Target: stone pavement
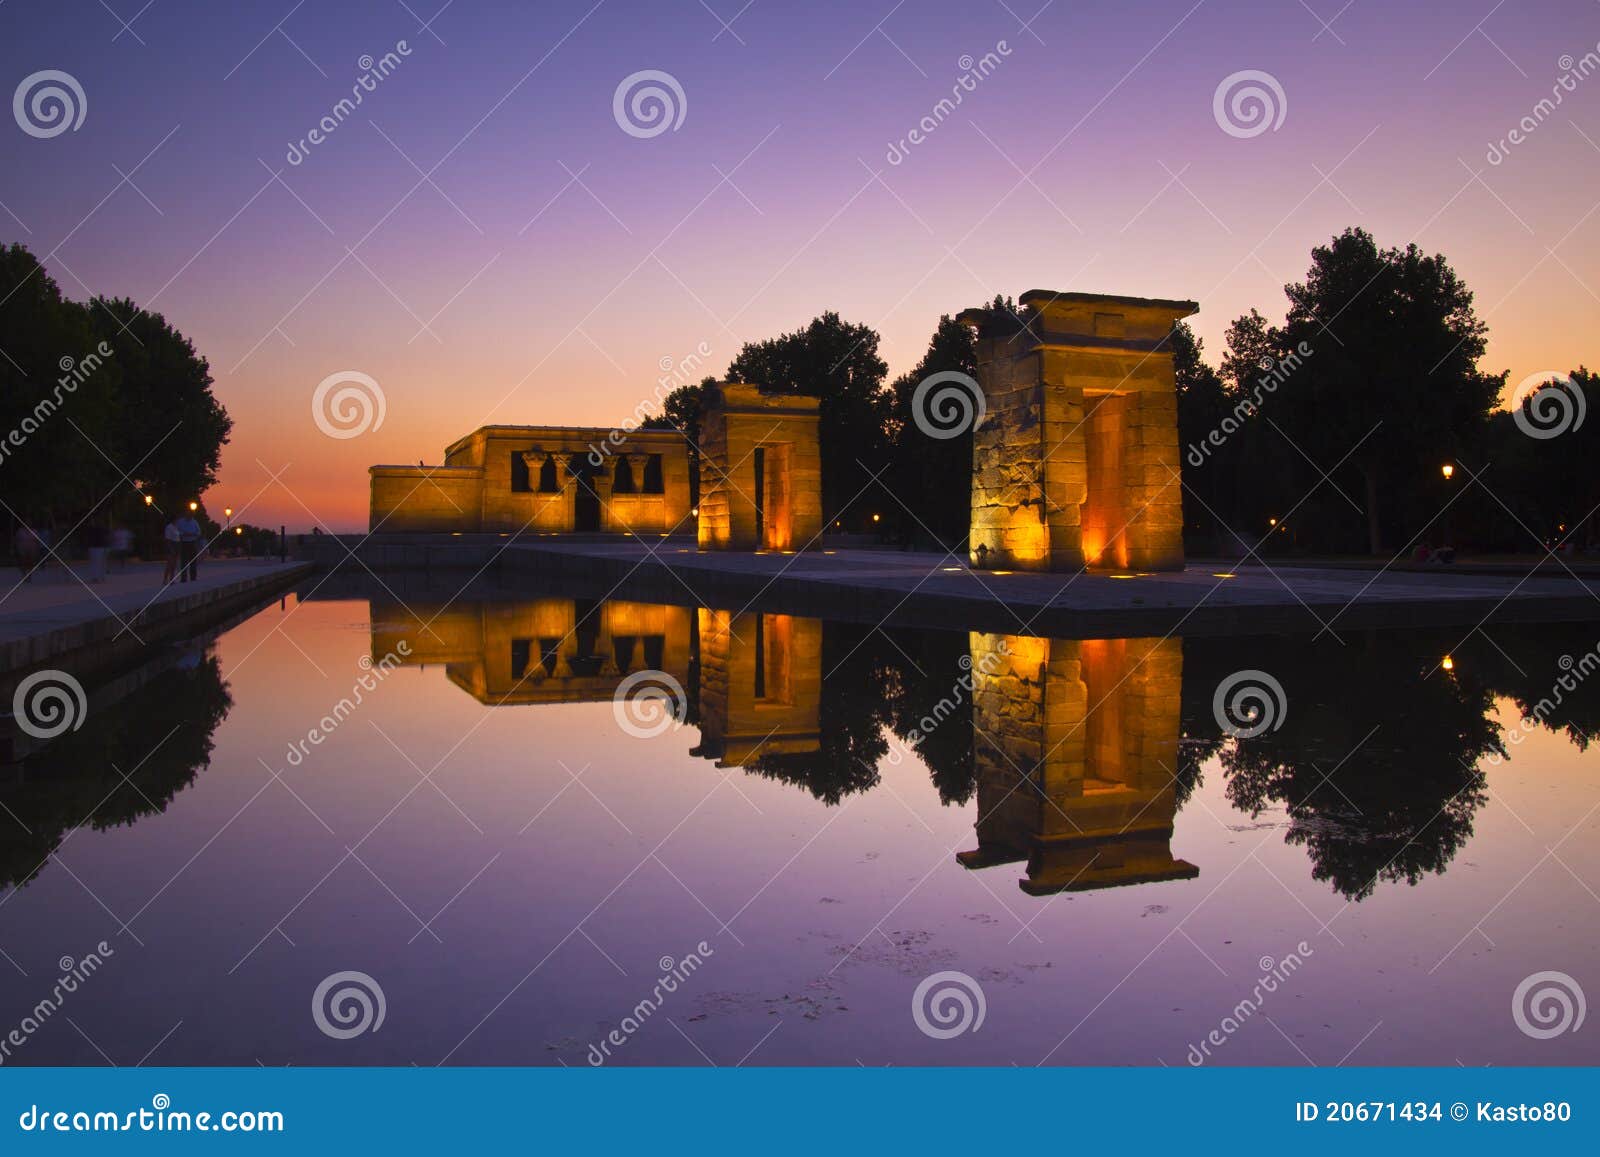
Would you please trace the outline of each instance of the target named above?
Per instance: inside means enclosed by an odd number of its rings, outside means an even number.
[[[271,560],[206,561],[201,565],[196,582],[162,584],[162,564],[132,563],[126,571],[113,573],[103,583],[86,583],[81,568],[68,572],[59,567],[35,573],[33,582],[22,584],[15,569],[8,572],[0,589],[0,675],[66,657],[79,650],[134,647],[173,637],[208,610],[266,592],[312,570],[309,564]]]
[[[1194,560],[1181,572],[1142,574],[1081,573],[1073,575],[971,570],[960,556],[879,550],[815,551],[798,554],[701,553],[669,539],[659,544],[574,542],[553,538],[509,544],[498,562],[503,578],[582,577],[636,596],[653,591],[668,601],[688,595],[721,606],[741,606],[866,621],[1080,637],[1096,635],[1258,633],[1392,626],[1475,625],[1482,622],[1600,620],[1600,577],[1543,568],[1536,574],[1490,574],[1428,570],[1249,564]]]

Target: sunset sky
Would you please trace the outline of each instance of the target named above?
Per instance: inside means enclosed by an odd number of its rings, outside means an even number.
[[[0,7],[0,76],[8,94],[38,70],[64,70],[84,89],[82,127],[42,140],[0,121],[0,240],[27,244],[69,296],[129,295],[185,331],[207,358],[235,427],[209,507],[232,504],[248,522],[363,530],[369,463],[437,461],[447,443],[485,422],[615,426],[651,395],[662,366],[710,349],[700,373],[721,374],[742,343],[798,327],[826,308],[879,330],[892,375],[915,364],[939,315],[1033,288],[1191,298],[1201,303],[1194,323],[1214,364],[1229,321],[1252,306],[1281,321],[1284,283],[1304,277],[1310,248],[1351,224],[1446,255],[1473,290],[1491,335],[1484,369],[1522,377],[1600,363],[1600,73],[1558,86],[1600,43],[1600,5],[1591,0],[1087,2],[1083,0],[690,0],[511,3],[491,0],[256,0],[11,0]],[[318,382],[347,369],[372,376],[387,402],[382,427],[339,440],[319,430],[310,403]],[[619,83],[643,69],[669,73],[683,90],[682,124],[650,137],[626,133],[612,111]],[[1283,91],[1282,124],[1253,136],[1226,133],[1213,112],[1218,85],[1242,69],[1270,73]],[[288,153],[390,51],[399,62],[330,133],[291,164]],[[888,155],[986,53],[997,63],[921,143]],[[1488,153],[1527,116],[1536,127],[1491,164]],[[1560,107],[1534,112],[1556,89]]]

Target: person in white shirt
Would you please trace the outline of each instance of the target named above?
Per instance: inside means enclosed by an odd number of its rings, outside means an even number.
[[[181,582],[197,581],[197,562],[202,531],[198,522],[192,512],[180,515],[174,524],[179,534]]]
[[[166,555],[166,559],[163,580],[164,585],[172,582],[176,576],[180,554],[180,546],[181,535],[175,520],[168,522],[163,533]]]

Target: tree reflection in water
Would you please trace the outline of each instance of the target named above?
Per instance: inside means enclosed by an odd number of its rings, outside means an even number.
[[[1351,632],[1313,642],[1305,637],[1185,640],[1181,706],[1173,787],[1180,810],[1202,780],[1202,768],[1216,760],[1230,803],[1252,817],[1281,806],[1288,815],[1286,842],[1306,849],[1314,876],[1350,900],[1364,900],[1385,882],[1417,883],[1430,874],[1442,873],[1472,834],[1475,815],[1488,799],[1486,775],[1492,760],[1517,757],[1494,714],[1497,698],[1508,699],[1539,728],[1565,736],[1581,750],[1600,733],[1600,657],[1583,664],[1589,637],[1563,625],[1474,632],[1466,641],[1454,632]],[[968,635],[958,632],[887,630],[827,623],[824,636],[819,750],[755,760],[752,771],[802,787],[830,805],[877,784],[885,730],[914,746],[944,804],[966,804],[975,793],[971,696],[951,693],[968,674]],[[1238,740],[1224,733],[1213,712],[1213,697],[1220,682],[1244,666],[1269,671],[1282,685],[1288,705],[1279,728]],[[929,731],[918,725],[943,704],[943,722]],[[1453,649],[1451,670],[1440,662]],[[1563,674],[1571,686],[1556,690]]]
[[[1221,775],[1227,800],[1252,817],[1280,807],[1287,813],[1286,841],[1307,851],[1314,877],[1356,901],[1386,882],[1416,882],[1444,870],[1471,835],[1492,761],[1517,756],[1494,711],[1506,699],[1530,718],[1525,730],[1557,732],[1581,748],[1600,733],[1600,659],[1596,632],[1564,626],[1480,629],[1472,632],[1348,632],[1315,640],[1305,636],[1032,642],[1024,637],[846,624],[783,614],[612,602],[595,604],[553,597],[529,602],[458,603],[430,622],[450,642],[444,653],[453,680],[486,703],[577,701],[610,697],[625,672],[660,664],[685,683],[688,711],[702,738],[694,754],[804,790],[830,807],[875,787],[904,746],[925,767],[942,804],[978,804],[979,849],[963,863],[1030,862],[1029,888],[1110,886],[1113,859],[1135,866],[1132,844],[1170,829],[1209,769]],[[1212,705],[1219,683],[1250,667],[1279,681],[1288,704],[1279,727],[1242,740],[1225,733]],[[414,611],[373,602],[373,655],[387,651],[395,633],[415,636]],[[985,683],[975,664],[1003,638],[1034,659]],[[1135,800],[1138,823],[1125,826],[1107,809],[1121,794]],[[975,681],[985,686],[992,727],[974,728]],[[1092,806],[1106,813],[1078,832],[1063,819]],[[616,644],[636,637],[664,639],[656,653]],[[1038,733],[1004,727],[1007,718],[1036,720]],[[984,794],[1014,810],[1000,824]],[[411,662],[429,661],[425,639],[416,639]],[[1128,655],[1129,669],[1107,664],[1113,655]],[[1148,660],[1161,666],[1153,681],[1142,670]],[[979,783],[979,750],[989,771]]]
[[[1229,802],[1252,817],[1281,806],[1288,816],[1286,842],[1306,849],[1314,876],[1351,900],[1364,899],[1385,882],[1416,882],[1443,871],[1472,834],[1475,815],[1489,797],[1486,774],[1499,759],[1516,760],[1519,732],[1559,734],[1583,751],[1600,733],[1600,630],[1555,626],[1481,629],[1464,638],[1448,632],[1351,632],[1314,641],[1301,637],[1183,640],[1180,678],[1151,698],[1084,696],[1079,725],[1100,744],[1145,725],[1171,758],[1171,788],[1162,807],[1182,809],[1210,766],[1221,773]],[[878,628],[787,616],[714,612],[631,604],[613,604],[611,641],[665,638],[665,660],[645,650],[620,660],[611,675],[680,657],[693,720],[702,731],[702,754],[756,775],[795,785],[830,806],[877,786],[894,738],[922,763],[944,805],[984,804],[976,775],[972,637],[968,632]],[[158,813],[210,763],[214,732],[233,705],[217,659],[199,644],[156,661],[160,671],[115,702],[97,703],[86,723],[6,770],[0,785],[0,885],[25,885],[74,827],[108,828]],[[1245,667],[1268,671],[1282,686],[1287,706],[1278,727],[1248,738],[1229,737],[1213,713],[1218,684]],[[1004,751],[1023,777],[1042,772],[1063,737],[1053,732],[1038,752]],[[373,604],[374,648],[407,623],[395,612]],[[1065,671],[1041,667],[1043,701],[1061,702],[1077,693],[1050,683]],[[496,637],[479,648],[516,666],[517,639]],[[1527,721],[1505,733],[1494,712],[1502,699]],[[486,608],[475,603],[460,612],[481,628]],[[492,604],[495,623],[523,604]],[[696,621],[697,655],[688,658],[690,621]],[[560,687],[532,697],[571,701]],[[1042,815],[1037,835],[1048,837],[1049,815]]]
[[[86,825],[100,831],[164,811],[173,798],[209,765],[215,731],[234,704],[216,656],[197,647],[165,662],[171,665],[119,700],[94,706],[80,730],[68,732],[6,771],[0,801],[0,886],[22,886],[34,877],[72,829]]]
[[[944,804],[965,804],[975,791],[970,690],[963,687],[969,646],[965,632],[890,630],[832,622],[823,624],[822,673],[818,711],[819,739],[817,751],[764,756],[752,761],[748,769],[761,776],[801,786],[822,802],[835,806],[850,794],[874,788],[880,781],[880,763],[890,754],[886,731],[906,743],[915,736],[914,749]],[[924,719],[939,718],[938,727],[923,727]]]
[[[1218,756],[1230,802],[1253,817],[1276,805],[1286,808],[1289,824],[1285,842],[1307,848],[1315,879],[1326,881],[1349,900],[1369,897],[1381,880],[1415,884],[1428,874],[1441,872],[1472,833],[1474,814],[1488,798],[1480,760],[1500,750],[1498,725],[1490,716],[1494,698],[1478,677],[1441,670],[1439,649],[1420,646],[1417,637],[1371,633],[1311,644],[1299,639],[1251,641],[1250,666],[1270,673],[1282,686],[1285,705],[1277,726],[1258,735],[1223,741]],[[1220,683],[1239,667],[1240,648],[1233,644],[1192,647],[1192,679],[1185,681],[1185,730],[1192,736],[1221,739],[1221,726],[1214,716],[1213,696]]]

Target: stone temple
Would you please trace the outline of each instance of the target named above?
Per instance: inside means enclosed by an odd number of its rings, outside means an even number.
[[[1175,322],[1198,311],[1195,302],[1032,290],[1019,297],[1020,316],[1004,310],[972,309],[957,319],[977,328],[978,376],[987,415],[974,433],[969,554],[973,566],[990,569],[1075,572],[1086,567],[1138,572],[1183,569],[1182,513],[1174,363],[1168,337]]]
[[[975,328],[983,419],[973,431],[969,558],[976,569],[1075,573],[1088,568],[1137,573],[1183,569],[1182,505],[1175,369],[1169,337],[1175,322],[1198,311],[1196,302],[1035,290],[1020,295],[1020,309],[968,309],[957,319]],[[371,533],[595,533],[653,537],[693,531],[701,551],[800,551],[819,545],[823,522],[818,398],[767,392],[754,384],[718,383],[704,394],[700,424],[698,506],[691,500],[691,448],[680,431],[508,425],[483,426],[447,447],[442,465],[371,466]]]
[[[597,428],[508,425],[483,426],[447,447],[442,465],[378,465],[370,467],[370,533],[587,533],[652,536],[696,532],[700,550],[803,550],[818,543],[823,525],[817,397],[769,394],[756,385],[721,383],[706,391],[700,429],[700,507],[691,507],[689,442],[678,430],[608,430]]]
[[[447,447],[443,466],[370,466],[371,496],[369,530],[374,533],[455,532],[463,533],[572,532],[664,534],[691,528],[688,444],[677,430],[614,431],[595,428],[497,425],[481,427]]]
[[[819,399],[807,396],[770,394],[753,385],[722,383],[712,388],[705,402],[700,424],[701,452],[698,540],[701,550],[802,550],[818,544],[823,526],[820,451],[818,432]]]

